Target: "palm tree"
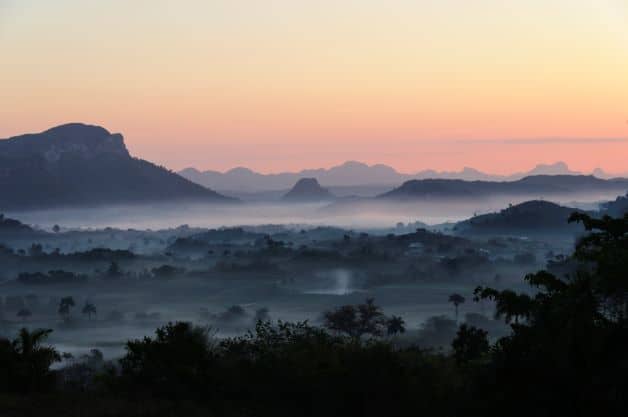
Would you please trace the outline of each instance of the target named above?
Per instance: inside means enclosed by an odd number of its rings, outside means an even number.
[[[47,329],[38,329],[31,331],[23,327],[19,333],[17,338],[11,342],[11,346],[17,360],[17,363],[25,366],[21,366],[23,372],[20,376],[21,381],[16,381],[18,385],[22,385],[29,391],[40,388],[50,380],[50,367],[53,363],[62,360],[57,350],[50,346],[43,346],[42,343],[53,330]]]
[[[17,338],[13,341],[14,351],[23,357],[27,357],[31,355],[41,348],[41,342],[45,340],[52,331],[51,329],[36,329],[31,332],[27,328],[22,328],[19,332]]]
[[[455,309],[455,314],[456,322],[458,322],[458,315],[459,305],[464,303],[465,302],[465,298],[459,294],[455,293],[450,295],[448,301],[454,305]]]
[[[97,310],[95,305],[92,303],[88,301],[87,300],[82,310],[82,314],[87,315],[89,320],[91,320],[92,316],[97,314]]]
[[[400,333],[404,333],[406,329],[405,328],[405,321],[399,316],[392,315],[387,322],[387,334],[390,336]]]

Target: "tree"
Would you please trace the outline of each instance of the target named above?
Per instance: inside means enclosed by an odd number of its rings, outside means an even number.
[[[582,223],[587,231],[592,232],[578,241],[573,257],[581,262],[593,265],[593,269],[588,276],[599,303],[605,307],[614,320],[628,319],[628,280],[625,275],[628,270],[628,212],[621,218],[613,218],[606,216],[600,219],[593,218],[583,213],[574,213],[568,221]]]
[[[519,294],[511,290],[503,290],[501,291],[490,288],[480,287],[475,288],[474,295],[474,300],[478,301],[482,301],[487,299],[495,302],[495,318],[504,318],[506,323],[510,323],[514,320],[514,324],[518,324],[520,319],[523,320],[529,317],[533,301],[527,294]]]
[[[492,348],[488,379],[483,380],[476,394],[480,396],[485,393],[495,410],[518,403],[517,415],[620,415],[625,412],[626,402],[624,395],[608,395],[612,393],[628,392],[628,379],[624,378],[628,354],[625,347],[628,343],[628,281],[626,273],[628,269],[628,215],[621,218],[593,218],[586,214],[578,213],[570,217],[570,222],[581,222],[589,233],[578,240],[573,255],[564,260],[570,262],[570,267],[560,278],[545,270],[525,276],[525,280],[532,288],[531,294],[520,294],[510,290],[500,291],[490,288],[478,287],[475,292],[476,299],[492,299],[496,304],[496,316],[505,318],[512,328],[511,334],[498,340]],[[483,382],[491,380],[490,386]]]
[[[358,339],[365,335],[369,335],[377,337],[382,335],[386,327],[387,319],[379,306],[375,305],[373,298],[368,298],[363,304],[355,305],[345,305],[324,313],[324,323],[325,327],[331,330],[343,333],[353,338]]]
[[[404,333],[406,329],[405,326],[405,321],[399,316],[392,315],[387,321],[386,326],[387,324],[387,334],[390,336],[400,333]]]
[[[455,313],[456,323],[458,320],[459,306],[465,302],[466,301],[464,297],[456,293],[450,295],[448,301],[454,305],[455,309]]]
[[[59,233],[60,231],[60,226],[57,224],[55,224],[52,229],[54,233]]]
[[[37,329],[32,331],[22,328],[19,332],[17,338],[3,348],[4,351],[8,350],[13,359],[9,362],[4,370],[9,374],[10,388],[16,390],[26,393],[42,390],[51,387],[54,382],[54,378],[50,371],[50,366],[55,362],[60,361],[60,355],[55,349],[49,346],[43,346],[43,342],[53,330]]]
[[[60,301],[58,309],[58,313],[63,317],[63,319],[67,321],[69,319],[71,311],[71,308],[75,306],[75,303],[73,297],[63,297]]]
[[[459,365],[467,363],[471,361],[479,359],[489,352],[490,345],[488,339],[488,332],[481,329],[463,324],[459,328],[455,338],[452,343],[452,347],[454,351],[454,357]]]
[[[84,306],[82,310],[82,314],[87,315],[89,320],[91,320],[92,316],[97,314],[97,310],[95,305],[92,303],[88,301],[86,301]]]
[[[39,257],[44,255],[43,247],[41,244],[37,244],[33,243],[29,249],[28,252],[30,257]]]
[[[156,330],[153,338],[147,337],[127,342],[126,347],[126,354],[120,361],[122,377],[136,387],[141,388],[150,387],[151,391],[158,394],[187,395],[191,392],[200,390],[205,384],[207,375],[212,375],[209,371],[210,366],[213,362],[214,355],[211,348],[209,328],[196,326],[185,322],[169,323]]]
[[[324,326],[330,330],[349,335],[353,337],[357,337],[357,310],[355,306],[351,305],[346,305],[338,307],[335,310],[324,312]]]
[[[28,318],[32,316],[32,312],[27,308],[22,308],[17,312],[17,316],[21,318],[21,319],[25,321]]]

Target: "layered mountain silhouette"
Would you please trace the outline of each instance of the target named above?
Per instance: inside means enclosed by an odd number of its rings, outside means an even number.
[[[227,191],[253,192],[287,190],[301,178],[317,178],[325,187],[372,186],[396,186],[406,181],[414,179],[457,179],[469,181],[513,181],[535,175],[582,175],[582,173],[572,170],[563,162],[558,162],[551,164],[540,164],[529,171],[502,176],[485,173],[472,168],[466,167],[459,171],[448,171],[424,170],[412,174],[400,173],[393,168],[382,164],[370,165],[354,161],[349,161],[328,169],[310,169],[297,172],[286,172],[274,174],[261,174],[247,168],[239,167],[225,172],[211,171],[200,171],[194,168],[186,168],[178,173],[191,181],[216,190]],[[611,179],[612,175],[598,169],[594,173],[595,177]]]
[[[192,200],[218,202],[227,202],[232,200],[165,169],[142,159],[132,157],[126,148],[122,135],[111,133],[102,127],[75,123],[55,127],[41,133],[21,135],[0,141],[0,209],[46,208],[69,205],[97,205],[117,203],[160,202],[178,200]]]
[[[411,200],[429,200],[446,198],[457,199],[470,199],[512,195],[527,196],[536,196],[563,195],[592,192],[615,192],[622,195],[628,187],[628,179],[614,179],[604,180],[593,176],[575,175],[536,175],[527,177],[514,181],[473,181],[438,179],[412,180],[405,182],[401,186],[379,196],[382,199]]]
[[[534,200],[511,206],[498,212],[476,216],[470,219],[457,223],[454,229],[455,233],[474,235],[497,235],[501,234],[518,235],[552,234],[563,233],[575,234],[582,231],[582,226],[567,221],[572,213],[582,211],[574,208],[566,207],[547,201]]]
[[[282,199],[285,201],[300,202],[329,201],[335,198],[333,194],[328,190],[320,186],[316,178],[302,178],[293,186],[291,190],[284,195]]]
[[[223,173],[216,171],[199,171],[193,168],[183,169],[179,174],[197,183],[217,190],[251,192],[279,190],[289,190],[300,178],[315,178],[327,186],[379,185],[396,185],[406,178],[392,168],[384,165],[376,165],[370,166],[359,162],[349,161],[341,165],[327,169],[310,169],[297,172],[288,172],[273,174],[261,174],[246,168],[240,167],[232,169]]]

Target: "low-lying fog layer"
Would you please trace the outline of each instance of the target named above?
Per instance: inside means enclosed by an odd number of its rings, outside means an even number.
[[[190,203],[185,205],[161,204],[134,206],[117,206],[94,208],[78,208],[6,213],[10,217],[15,217],[27,223],[49,228],[56,224],[71,228],[102,228],[106,227],[144,229],[158,229],[174,227],[184,224],[194,227],[216,228],[226,226],[272,224],[307,224],[369,229],[390,227],[398,222],[422,222],[429,225],[460,221],[474,215],[497,211],[511,204],[515,204],[531,199],[523,196],[486,198],[480,201],[463,201],[449,200],[445,202],[405,202],[370,200],[340,200],[334,203],[304,203],[248,202],[232,205]],[[586,209],[596,209],[598,202],[615,198],[616,194],[577,195],[571,194],[567,196],[556,196],[550,200],[568,206]]]
[[[456,321],[474,320],[474,324],[489,329],[494,337],[506,328],[491,318],[492,306],[472,302],[474,289],[478,284],[522,289],[522,277],[553,262],[560,267],[561,254],[568,253],[574,236],[456,236],[451,228],[441,227],[438,232],[422,229],[422,223],[439,224],[502,208],[515,200],[496,199],[482,202],[404,203],[361,201],[357,204],[290,204],[264,203],[229,205],[160,205],[38,211],[7,214],[49,231],[56,224],[55,233],[37,233],[13,239],[0,239],[0,335],[13,335],[21,326],[54,328],[50,341],[62,351],[80,354],[98,347],[108,358],[121,354],[126,340],[147,335],[168,321],[185,320],[213,327],[218,337],[239,334],[252,328],[257,319],[306,320],[320,325],[324,311],[374,298],[387,315],[399,315],[405,320],[408,331],[403,337],[412,338],[424,345],[447,346],[456,329]],[[448,297],[455,293],[467,298],[456,313]],[[74,303],[65,314],[59,307],[64,297],[71,297]],[[242,224],[267,226],[228,228]],[[91,314],[86,306],[93,305],[98,314]],[[184,223],[191,227],[175,228]]]

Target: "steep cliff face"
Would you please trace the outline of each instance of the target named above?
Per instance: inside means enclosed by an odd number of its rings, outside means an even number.
[[[112,134],[102,127],[75,123],[58,126],[38,134],[27,134],[0,141],[0,155],[11,157],[42,156],[48,162],[53,163],[58,161],[64,156],[70,156],[88,159],[104,154],[110,154],[130,158],[121,134]]]
[[[120,134],[113,134],[102,127],[73,123],[56,127],[37,134],[27,134],[0,141],[0,209],[42,208],[66,205],[83,205],[169,201],[180,199],[226,202],[230,199],[185,179],[163,168],[146,161],[131,157]]]

